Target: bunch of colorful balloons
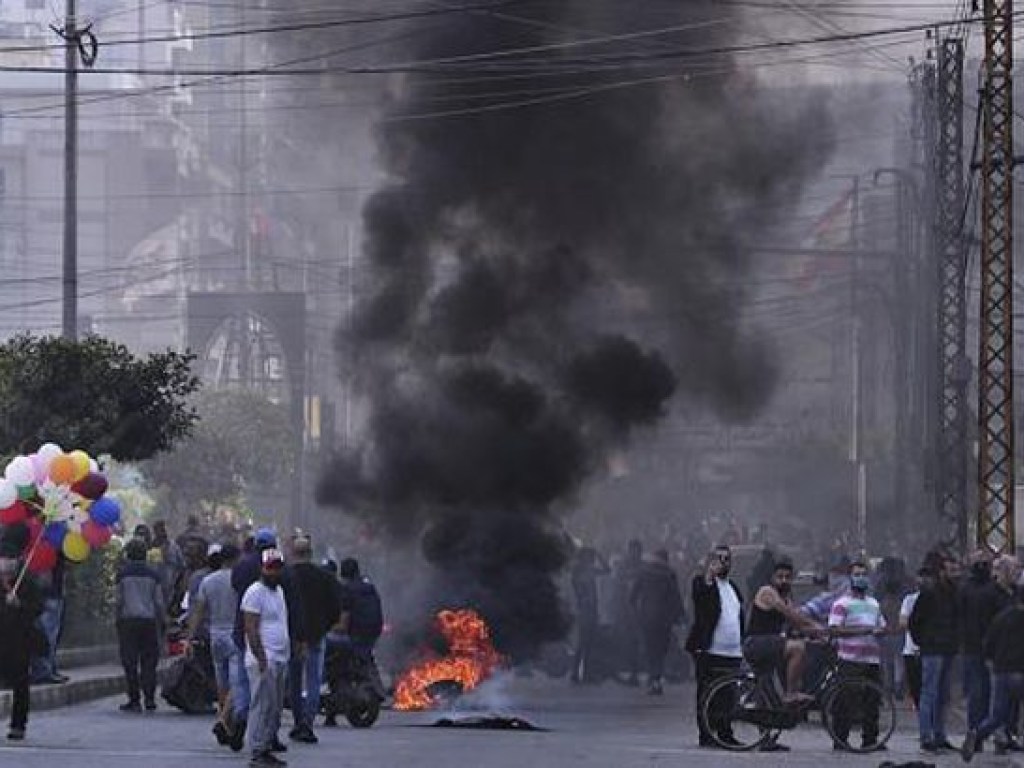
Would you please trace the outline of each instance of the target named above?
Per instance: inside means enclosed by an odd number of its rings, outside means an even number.
[[[0,481],[0,525],[26,524],[29,532],[25,553],[27,567],[31,572],[41,573],[54,569],[60,552],[71,562],[84,562],[93,549],[102,547],[110,540],[121,513],[118,501],[106,495],[108,483],[94,459],[79,449],[66,454],[57,444],[47,443],[32,455],[19,455],[9,462]]]

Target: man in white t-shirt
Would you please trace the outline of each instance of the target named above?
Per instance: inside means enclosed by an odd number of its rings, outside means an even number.
[[[247,589],[241,601],[246,643],[245,663],[250,685],[251,697],[248,725],[252,754],[250,765],[254,768],[287,765],[273,753],[282,749],[278,734],[286,692],[286,676],[290,652],[287,607],[281,582],[284,563],[283,555],[276,549],[268,549],[262,552],[262,567],[261,578]]]
[[[900,608],[899,619],[900,628],[905,634],[905,638],[902,657],[908,690],[916,712],[920,704],[921,682],[921,668],[920,649],[914,642],[909,629],[909,622],[920,593],[921,585],[930,575],[930,571],[924,567],[918,571],[917,578],[918,589],[904,597]]]

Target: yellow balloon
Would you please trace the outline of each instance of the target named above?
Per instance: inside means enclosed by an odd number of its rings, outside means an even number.
[[[85,478],[90,473],[90,458],[88,454],[81,450],[76,450],[68,454],[74,465],[73,482],[77,482]]]
[[[87,559],[90,553],[90,546],[82,534],[74,532],[68,532],[63,541],[62,549],[64,554],[70,561],[78,563],[82,562]]]

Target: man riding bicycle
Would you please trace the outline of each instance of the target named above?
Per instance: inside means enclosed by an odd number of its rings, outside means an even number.
[[[807,702],[811,697],[801,692],[807,640],[788,636],[787,630],[795,630],[809,637],[821,637],[827,631],[795,607],[791,597],[794,569],[792,561],[780,560],[775,563],[770,583],[760,588],[754,597],[747,627],[747,636],[743,646],[744,658],[755,668],[785,667],[785,688],[784,701],[789,702]]]

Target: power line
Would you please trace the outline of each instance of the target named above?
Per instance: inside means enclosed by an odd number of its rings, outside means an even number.
[[[82,72],[96,74],[127,74],[145,76],[227,77],[312,75],[319,76],[332,72],[353,74],[444,73],[446,65],[486,62],[530,52],[530,48],[501,50],[373,66],[325,66],[314,68],[273,68],[265,67],[195,70],[191,69],[134,67],[122,68],[93,67]],[[958,26],[960,21],[941,20],[920,24],[911,24],[880,29],[846,32],[812,37],[777,40],[769,42],[645,52],[641,54],[624,53],[593,57],[589,59],[558,59],[559,67],[601,64],[605,66],[615,66],[692,58],[744,54],[798,47],[866,40],[881,37],[918,33],[938,28]],[[45,74],[64,73],[65,67],[0,65],[0,71]],[[245,34],[265,32],[272,28],[249,30]],[[241,34],[237,32],[209,33],[224,36]],[[317,25],[307,24],[292,27],[309,28]],[[574,46],[574,42],[564,42],[563,47]],[[974,19],[971,23],[980,23],[985,19]],[[1014,16],[1024,16],[1024,12],[1015,12]],[[514,62],[523,65],[531,61]],[[512,3],[523,0],[505,0]],[[543,62],[550,66],[553,61]]]

